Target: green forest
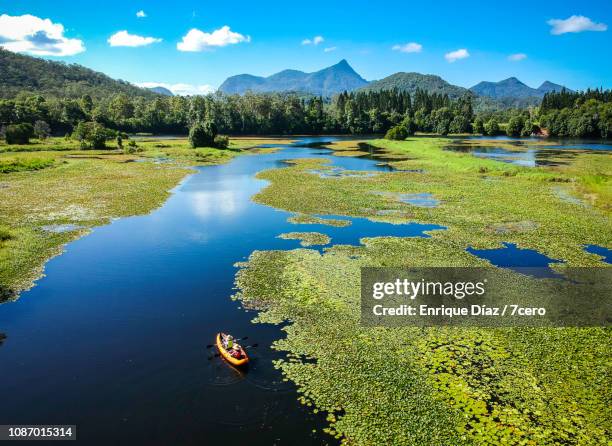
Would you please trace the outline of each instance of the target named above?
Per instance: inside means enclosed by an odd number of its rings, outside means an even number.
[[[400,126],[402,135],[417,132],[435,133],[440,135],[470,133],[490,135],[529,136],[533,134],[548,134],[552,136],[569,137],[609,138],[612,133],[612,92],[597,90],[578,93],[547,93],[540,107],[525,109],[511,109],[476,114],[473,110],[471,95],[466,95],[458,99],[451,99],[447,96],[419,90],[413,95],[398,91],[360,92],[343,93],[327,101],[320,97],[304,98],[289,94],[274,94],[216,95],[185,97],[180,96],[170,97],[155,96],[151,98],[120,93],[98,99],[86,94],[77,99],[30,95],[0,100],[0,120],[4,134],[11,125],[25,123],[48,130],[47,134],[60,135],[72,134],[80,122],[95,122],[109,129],[130,133],[185,134],[197,123],[213,121],[220,133],[232,135],[315,134],[384,134],[390,129]]]

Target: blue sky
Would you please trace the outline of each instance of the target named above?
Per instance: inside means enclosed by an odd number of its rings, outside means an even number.
[[[371,1],[247,1],[222,2],[196,1],[107,0],[94,2],[57,0],[0,0],[0,44],[10,49],[36,53],[36,48],[56,48],[48,54],[67,54],[43,57],[77,63],[135,83],[146,82],[218,87],[227,76],[243,73],[268,75],[286,68],[314,71],[346,59],[366,80],[378,79],[398,71],[412,71],[437,74],[452,83],[468,87],[482,80],[495,81],[515,76],[534,88],[547,79],[575,89],[601,86],[612,89],[611,33],[612,11],[609,1],[554,1],[474,2],[438,1],[434,2],[386,1],[375,6]],[[22,22],[10,19],[26,14],[51,21],[43,26],[31,18]],[[18,35],[27,25],[32,27],[28,36]],[[191,29],[195,29],[182,45],[177,46]],[[108,39],[120,31],[127,31],[111,39],[115,46],[111,46]],[[146,17],[137,17],[137,11],[143,11]]]

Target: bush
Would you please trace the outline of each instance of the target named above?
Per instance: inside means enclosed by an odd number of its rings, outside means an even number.
[[[51,133],[51,129],[48,123],[44,121],[40,120],[36,120],[34,124],[33,131],[36,137],[40,140],[41,140],[45,139],[49,137]]]
[[[83,122],[83,121],[78,124],[73,133],[73,137],[81,142],[81,147],[84,149],[106,149],[106,140],[113,136],[113,132],[105,128],[102,124],[95,122]]]
[[[28,144],[30,139],[33,135],[34,129],[32,125],[28,123],[21,123],[7,126],[5,130],[5,139],[7,144]]]
[[[416,123],[413,119],[408,116],[406,116],[402,121],[401,125],[404,127],[408,135],[409,136],[414,135],[417,129],[417,127]]]
[[[191,128],[189,132],[189,140],[192,148],[203,147],[214,147],[215,142],[215,138],[217,135],[217,130],[216,126],[213,121],[209,120],[202,122],[196,122]]]
[[[408,132],[404,126],[402,125],[397,125],[388,130],[386,134],[385,135],[385,139],[392,140],[405,140],[408,136]]]
[[[524,126],[524,119],[520,116],[513,116],[509,121],[507,126],[506,131],[507,136],[519,136]]]
[[[221,149],[227,149],[229,145],[229,139],[227,136],[217,135],[214,139],[214,147]]]

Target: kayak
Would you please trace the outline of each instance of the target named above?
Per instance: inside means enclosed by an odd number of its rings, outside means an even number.
[[[223,345],[221,336],[226,334],[224,333],[218,333],[216,337],[216,345],[220,353],[226,361],[235,366],[243,366],[247,364],[249,360],[245,351],[241,346],[240,349],[241,354],[240,358],[236,358],[230,354],[230,353]]]

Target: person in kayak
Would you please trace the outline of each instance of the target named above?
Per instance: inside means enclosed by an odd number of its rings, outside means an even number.
[[[234,346],[234,343],[233,338],[231,335],[227,335],[226,338],[226,346],[228,350],[232,350]]]

